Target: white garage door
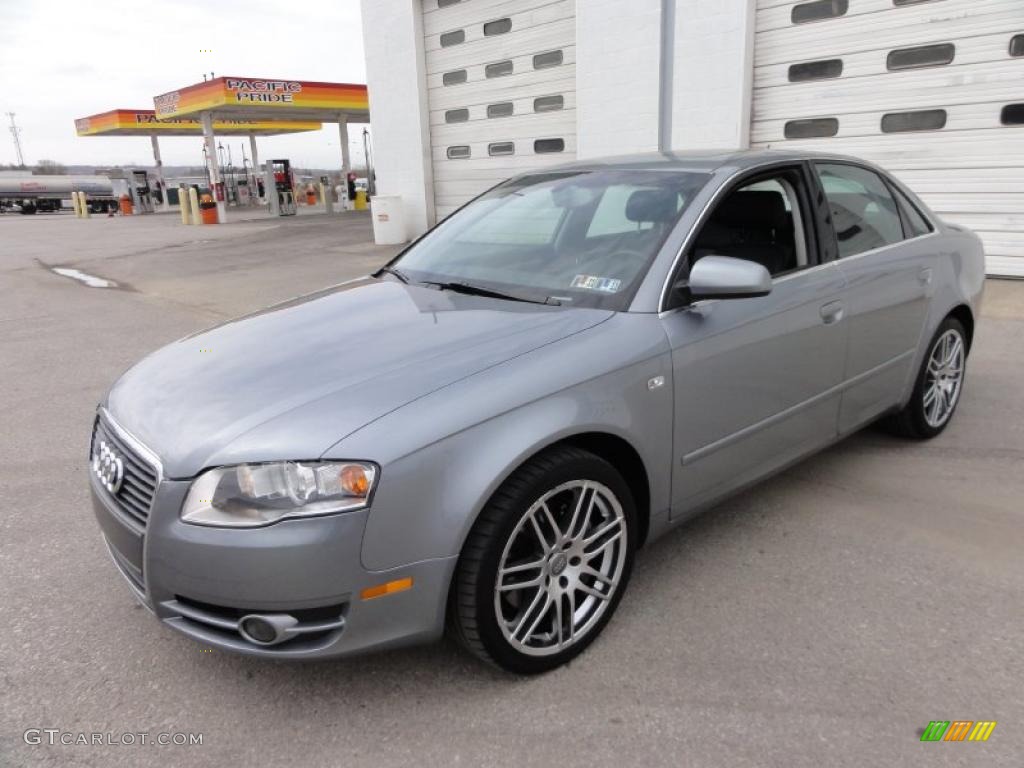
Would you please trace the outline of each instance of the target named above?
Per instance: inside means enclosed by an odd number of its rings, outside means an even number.
[[[795,146],[854,154],[881,164],[916,191],[944,220],[969,226],[984,238],[989,274],[1024,276],[1024,0],[817,0],[810,2],[757,0],[752,145],[756,146]]]
[[[436,212],[438,220],[486,189],[516,173],[570,161],[576,154],[575,67],[575,0],[423,0],[423,26]]]

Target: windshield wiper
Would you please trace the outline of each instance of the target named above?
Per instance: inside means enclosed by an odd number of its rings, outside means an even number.
[[[394,276],[404,284],[408,284],[410,281],[406,275],[397,269],[386,266],[378,270],[379,273],[387,273]]]
[[[560,302],[549,297],[542,299],[532,299],[502,292],[480,286],[458,281],[446,282],[424,281],[425,285],[433,286],[439,289],[470,295],[537,304],[549,304],[560,305]]]

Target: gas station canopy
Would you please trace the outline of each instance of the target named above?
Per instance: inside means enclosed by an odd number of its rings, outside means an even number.
[[[203,136],[203,127],[199,117],[185,117],[165,119],[158,119],[154,110],[138,110],[118,109],[75,120],[77,136]],[[271,119],[226,119],[216,118],[213,123],[215,133],[223,135],[266,136],[317,130],[321,129],[321,123],[315,120]]]
[[[369,122],[367,87],[357,84],[233,77],[218,77],[154,97],[156,115],[159,120],[209,113],[217,120],[228,119],[277,119],[337,122],[341,120],[356,122]]]

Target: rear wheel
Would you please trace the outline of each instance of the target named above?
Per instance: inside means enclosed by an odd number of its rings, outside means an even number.
[[[560,666],[582,652],[599,634],[612,615],[629,580],[635,543],[635,508],[629,489],[615,468],[594,454],[572,447],[558,447],[536,457],[515,472],[498,491],[481,514],[466,543],[457,568],[449,613],[454,631],[465,647],[482,659],[516,673],[534,674]]]
[[[965,380],[967,351],[966,333],[962,324],[954,317],[947,317],[940,325],[932,339],[918,375],[912,395],[905,407],[887,421],[890,429],[900,435],[920,439],[928,439],[941,433],[949,423],[959,402]]]

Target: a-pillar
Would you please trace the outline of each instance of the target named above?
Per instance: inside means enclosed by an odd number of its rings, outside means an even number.
[[[255,133],[250,133],[249,139],[250,143],[250,152],[252,161],[253,173],[253,181],[254,185],[252,191],[252,196],[261,202],[263,200],[258,194],[259,187],[258,180],[263,178],[260,167]]]
[[[158,140],[159,139],[154,133],[151,137],[151,141],[156,171],[156,176],[160,186],[162,201],[161,207],[164,212],[169,211],[170,207],[167,187],[164,175]]]
[[[347,200],[348,190],[348,175],[351,169],[348,127],[348,116],[344,114],[339,114],[338,118],[339,130],[339,139],[341,144],[342,166],[342,173],[341,184],[342,194],[339,201],[340,207],[344,210],[350,209],[350,205],[343,201]]]
[[[201,113],[201,120],[207,157],[211,174],[211,181],[214,186],[213,191],[218,214],[218,223],[226,223],[226,201],[216,199],[223,196],[217,194],[221,181],[221,174],[213,129],[213,118],[209,111]]]

